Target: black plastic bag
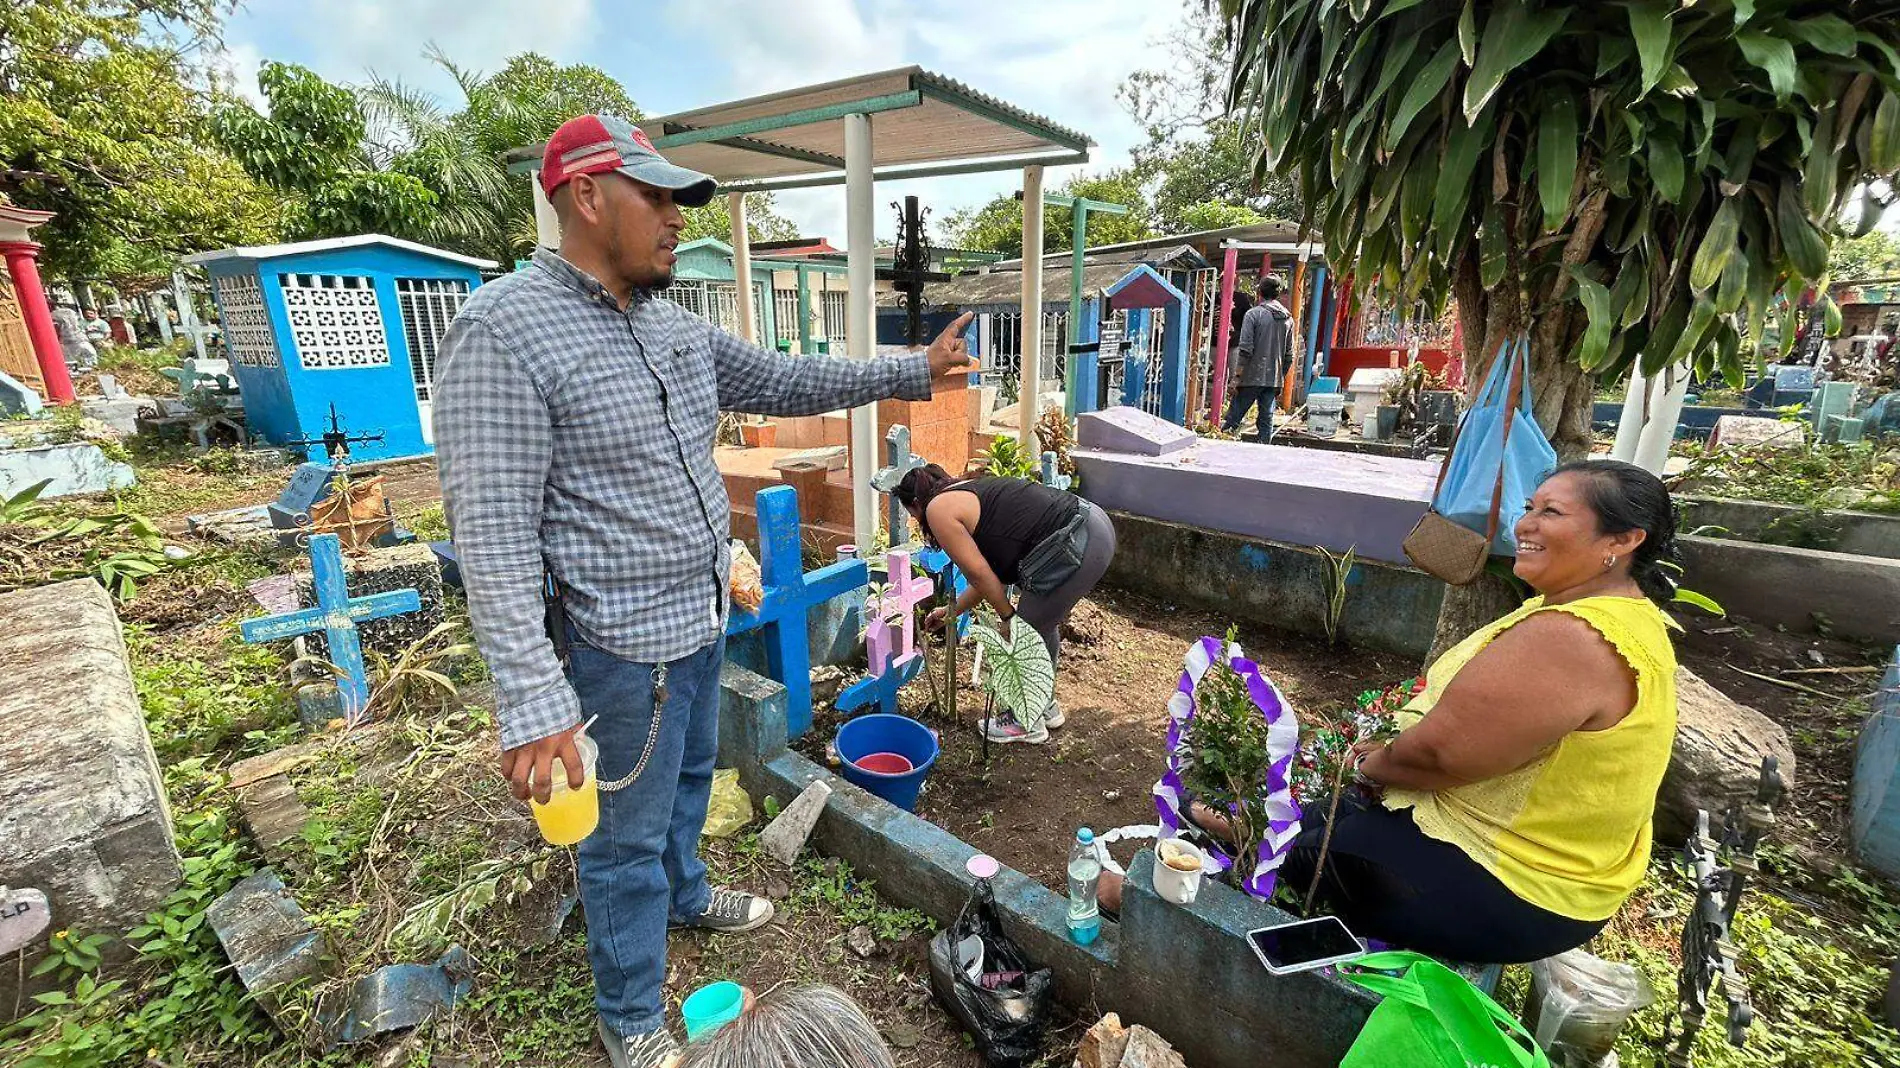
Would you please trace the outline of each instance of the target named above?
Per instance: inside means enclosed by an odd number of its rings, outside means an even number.
[[[1049,969],[1034,969],[1019,947],[1004,934],[987,880],[980,880],[955,923],[932,938],[929,956],[931,986],[938,1000],[973,1038],[990,1068],[1024,1068],[1041,1056],[1050,1007],[1053,979]],[[981,942],[981,955],[975,978],[960,951],[973,937]]]

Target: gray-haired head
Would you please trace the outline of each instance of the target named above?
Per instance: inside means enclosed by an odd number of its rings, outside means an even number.
[[[834,988],[822,985],[806,985],[772,992],[758,1000],[748,1011],[713,1034],[687,1046],[676,1068],[895,1068],[895,1062],[871,1020],[851,997]]]

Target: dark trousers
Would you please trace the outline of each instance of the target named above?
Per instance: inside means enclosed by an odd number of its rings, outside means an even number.
[[[1246,417],[1249,409],[1258,406],[1258,418],[1254,442],[1269,442],[1273,432],[1273,410],[1277,402],[1278,388],[1273,386],[1236,386],[1233,391],[1222,428],[1228,433],[1236,433]]]
[[[1539,960],[1584,944],[1604,927],[1607,921],[1582,921],[1558,915],[1523,900],[1458,847],[1429,837],[1417,827],[1409,810],[1391,811],[1349,797],[1341,801],[1321,880],[1315,910],[1339,916],[1356,935],[1439,957],[1468,962],[1519,964]],[[1282,869],[1282,884],[1303,898],[1311,882],[1325,828],[1325,807],[1314,806]]]

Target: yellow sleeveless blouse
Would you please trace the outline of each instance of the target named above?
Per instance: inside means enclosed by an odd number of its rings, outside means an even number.
[[[1675,655],[1667,630],[1676,624],[1646,598],[1598,596],[1546,608],[1540,596],[1466,638],[1428,667],[1426,687],[1397,714],[1402,729],[1409,728],[1429,713],[1457,673],[1500,634],[1537,612],[1563,612],[1588,622],[1629,664],[1636,678],[1636,703],[1624,719],[1604,731],[1574,731],[1521,768],[1492,779],[1436,791],[1388,790],[1384,804],[1392,810],[1411,808],[1417,825],[1427,836],[1459,847],[1521,898],[1550,912],[1586,922],[1609,919],[1641,881],[1650,858],[1655,797],[1668,764],[1676,729]]]

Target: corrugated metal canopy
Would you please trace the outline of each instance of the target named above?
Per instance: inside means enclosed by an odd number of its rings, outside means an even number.
[[[912,66],[642,120],[641,125],[670,162],[708,174],[730,191],[843,184],[845,115],[872,115],[873,169],[879,180],[1016,168],[1035,162],[1057,165],[1085,162],[1093,143],[1087,136],[972,89],[952,79]],[[538,169],[541,145],[508,154],[523,169]]]

